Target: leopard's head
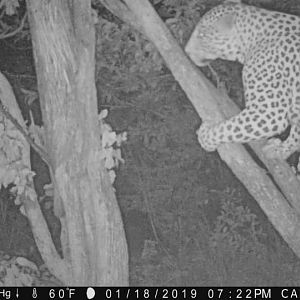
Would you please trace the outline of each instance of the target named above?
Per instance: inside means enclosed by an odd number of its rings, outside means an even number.
[[[192,33],[190,38],[185,47],[185,51],[194,63],[199,66],[204,66],[216,58],[221,58],[229,60],[236,60],[237,55],[236,54],[237,35],[238,35],[235,24],[236,20],[235,4],[224,4],[215,7],[209,11],[202,17]]]

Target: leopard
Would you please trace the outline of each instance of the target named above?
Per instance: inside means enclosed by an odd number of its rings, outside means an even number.
[[[242,64],[242,80],[245,103],[244,108],[241,112],[224,121],[216,123],[204,120],[197,132],[199,144],[207,151],[215,151],[223,143],[246,143],[264,139],[268,140],[263,149],[268,157],[278,159],[286,159],[300,148],[300,17],[298,16],[245,4],[240,1],[229,0],[212,8],[202,16],[196,25],[185,47],[185,51],[193,63],[199,67],[207,66],[216,59],[220,59],[232,61],[237,61]],[[278,136],[287,130],[288,134],[287,139],[281,140]]]

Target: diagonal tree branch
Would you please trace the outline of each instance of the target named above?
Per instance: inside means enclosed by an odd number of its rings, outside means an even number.
[[[135,15],[129,8],[125,2],[121,0],[99,0],[100,3],[104,6],[112,13],[120,19],[126,23],[130,25],[138,31],[143,34],[146,35],[146,34],[142,25],[140,24],[138,19]]]

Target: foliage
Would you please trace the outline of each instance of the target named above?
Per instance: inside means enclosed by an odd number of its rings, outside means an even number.
[[[2,116],[0,120],[0,184],[6,187],[13,182],[12,192],[16,193],[15,203],[20,206],[21,202],[21,198],[24,197],[35,201],[35,192],[32,186],[32,179],[34,175],[30,168],[28,157],[29,153],[29,146],[20,132],[11,123]]]
[[[43,265],[38,268],[35,263],[29,260],[24,257],[12,257],[0,251],[0,287],[15,286],[51,286],[60,285],[61,283],[54,278],[49,272],[45,266]]]
[[[0,9],[4,9],[6,14],[8,15],[12,15],[16,13],[16,10],[19,6],[19,1],[17,0],[1,0],[0,3]]]
[[[104,122],[104,119],[108,114],[107,110],[103,110],[99,115],[99,122],[101,134],[102,149],[101,150],[101,156],[104,161],[105,168],[107,169],[112,183],[114,182],[116,176],[113,168],[117,168],[120,162],[124,162],[124,160],[122,159],[120,147],[122,142],[126,141],[126,132],[118,134],[112,130],[111,126]]]
[[[25,13],[25,2],[20,0],[0,0],[0,39],[4,39],[11,38],[16,42],[19,40],[29,40],[29,30],[27,20],[27,16]]]
[[[240,251],[245,253],[255,251],[261,247],[260,243],[266,234],[263,231],[256,215],[247,207],[239,203],[233,202],[232,199],[224,199],[221,204],[221,212],[217,217],[215,227],[212,235],[210,240],[211,246],[216,247],[218,246],[218,244],[223,242],[229,245],[235,251]]]
[[[99,72],[109,71],[114,80],[118,80],[124,76],[132,76],[139,72],[146,72],[152,70],[160,71],[162,67],[162,61],[154,47],[151,43],[142,37],[139,33],[134,31],[127,25],[120,26],[105,19],[101,18],[97,24],[97,31],[98,35],[97,42],[97,68],[96,73],[100,76]],[[132,84],[131,90],[134,90],[135,86],[133,78],[128,78]]]

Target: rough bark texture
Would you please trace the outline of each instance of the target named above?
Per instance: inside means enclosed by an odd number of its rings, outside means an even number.
[[[300,211],[299,202],[297,196],[300,190],[299,183],[285,162],[267,160],[264,156],[261,150],[261,143],[252,143],[251,145],[261,159],[267,166],[280,187],[282,194],[277,188],[266,174],[265,170],[259,167],[254,161],[242,145],[234,144],[229,144],[221,145],[218,149],[219,154],[252,195],[257,201],[274,226],[297,255],[300,258],[300,244],[299,215]],[[237,112],[236,107],[230,103],[228,96],[216,89],[195,66],[193,66],[173,37],[147,0],[124,0],[127,6],[124,12],[126,15],[125,21],[132,15],[136,19],[138,26],[134,27],[138,30],[142,27],[140,31],[145,33],[147,38],[154,43],[174,76],[188,96],[200,117],[205,120],[217,121],[221,121],[225,118]],[[109,0],[111,1],[100,0],[109,9],[112,3],[121,2],[118,0]],[[118,16],[122,16],[122,11],[119,9]],[[131,14],[127,13],[129,8],[131,10]],[[128,23],[133,25],[132,21]]]
[[[80,285],[128,285],[128,257],[124,231],[120,213],[114,193],[106,171],[101,160],[101,144],[98,124],[97,103],[94,73],[95,64],[94,59],[95,40],[90,1],[82,0],[75,1],[59,0],[27,0],[27,4],[32,38],[40,101],[46,134],[46,145],[50,155],[55,193],[55,203],[56,213],[61,220],[62,228],[61,238],[64,255],[63,261],[68,264],[69,273],[67,278],[63,278],[65,284]],[[40,249],[43,258],[51,270],[52,257],[46,252]]]

